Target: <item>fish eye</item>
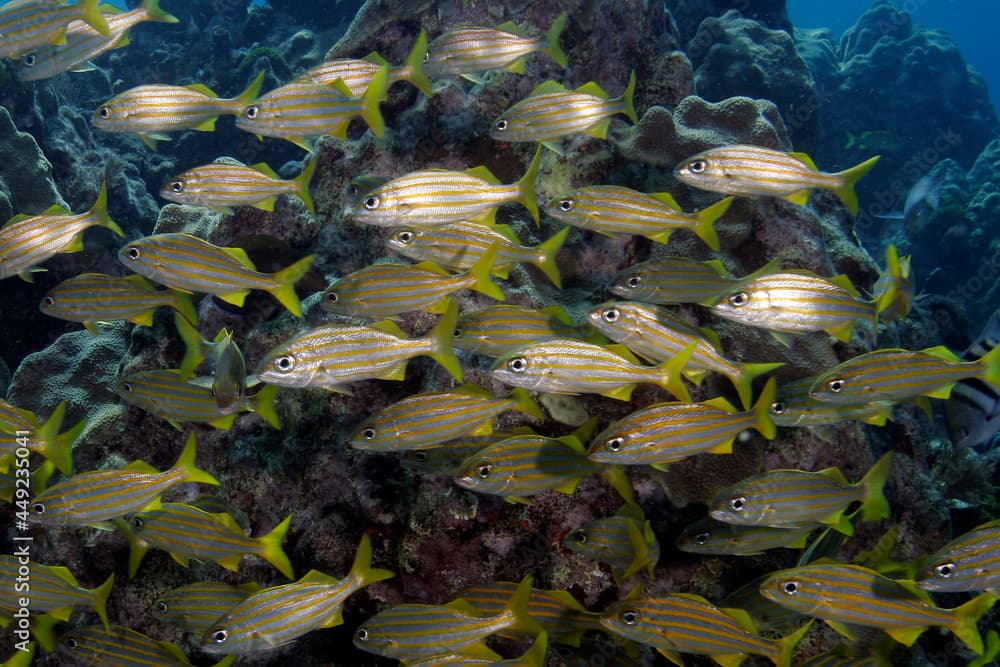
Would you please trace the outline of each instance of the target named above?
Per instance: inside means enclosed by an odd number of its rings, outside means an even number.
[[[605,445],[608,450],[612,452],[616,452],[620,451],[624,443],[624,439],[620,437],[616,437],[611,439],[607,441]]]
[[[786,404],[782,401],[774,401],[769,407],[770,414],[779,415],[783,414],[786,410]]]
[[[158,612],[162,613],[166,613],[168,610],[168,606],[164,601],[163,603],[162,601],[157,603],[156,608]]]
[[[414,237],[413,232],[407,231],[402,231],[398,233],[397,238],[401,243],[407,244],[413,241]]]
[[[362,432],[362,436],[367,440],[373,440],[376,436],[376,429],[370,428],[365,428]]]
[[[428,456],[427,452],[421,450],[417,450],[419,451],[414,452],[413,457],[417,462],[425,462],[428,460]]]
[[[359,641],[364,642],[368,641],[369,637],[369,633],[366,629],[362,628],[357,631],[356,635],[356,639]]]
[[[292,371],[295,366],[295,358],[291,355],[285,355],[275,359],[273,366],[279,371],[285,373]]]
[[[846,384],[845,380],[841,379],[836,379],[829,381],[827,385],[829,390],[834,393],[840,393],[845,388]]]
[[[66,646],[71,650],[75,650],[79,645],[78,641],[74,638],[71,637],[66,639]]]
[[[258,105],[251,105],[244,110],[244,115],[247,119],[252,120],[257,119],[260,110]]]
[[[133,391],[133,387],[131,383],[126,382],[122,384],[122,389],[126,392],[130,393]]]
[[[695,543],[699,545],[703,545],[707,544],[710,538],[711,534],[708,532],[702,532],[695,535],[694,538]]]
[[[168,187],[170,191],[176,194],[182,193],[184,189],[184,181],[177,180],[170,183]]]
[[[573,207],[575,203],[573,199],[568,198],[560,200],[558,205],[560,209],[565,212],[569,212]]]
[[[639,620],[639,616],[638,612],[631,610],[626,610],[621,615],[621,619],[624,624],[630,626],[637,624]]]
[[[728,297],[728,302],[730,306],[738,308],[746,305],[749,301],[749,295],[745,292],[736,292]]]
[[[522,357],[517,357],[507,362],[507,368],[513,372],[518,373],[522,373],[526,371],[528,367],[528,364],[526,359]]]
[[[462,336],[462,329],[456,327],[453,333],[453,337],[458,338]]]
[[[423,63],[425,64],[429,62],[430,60],[429,53],[426,53],[426,51],[423,57]]]
[[[142,518],[138,517],[134,517],[133,520],[133,526],[136,528],[141,530],[144,526],[144,522]]]
[[[210,388],[210,393],[213,398],[217,397],[216,396],[216,390],[214,386]]]
[[[578,544],[585,544],[587,541],[587,536],[585,531],[581,530],[577,530],[572,533],[573,540]]]
[[[127,254],[128,258],[134,261],[139,259],[142,254],[140,248],[136,246],[132,246],[127,249]]]
[[[45,306],[53,306],[55,302],[53,298],[50,296],[45,296],[42,301]]]
[[[364,203],[365,208],[369,210],[374,210],[379,207],[380,203],[379,197],[373,195],[365,198]]]
[[[637,288],[640,284],[642,279],[641,276],[633,276],[628,278],[626,282],[626,286],[633,289]]]
[[[225,642],[228,638],[228,633],[225,629],[220,629],[213,632],[211,636],[213,640],[216,644],[221,644]]]
[[[483,463],[476,468],[477,476],[481,479],[487,479],[490,477],[492,470],[492,465],[488,463]]]
[[[782,586],[782,591],[786,594],[792,596],[796,595],[799,591],[799,586],[797,582],[793,581],[786,581]]]
[[[707,167],[707,162],[702,159],[691,161],[687,166],[687,168],[691,173],[698,174],[704,173]]]
[[[111,111],[110,107],[105,106],[98,109],[98,115],[103,119],[107,119],[111,117]]]
[[[35,65],[37,61],[37,57],[33,52],[23,58],[23,62],[25,66],[31,67]]]
[[[34,513],[40,515],[45,514],[45,505],[42,503],[35,503],[32,507]]]
[[[336,292],[332,291],[327,291],[326,298],[329,303],[337,303],[339,297]]]
[[[746,507],[746,498],[741,496],[730,499],[729,504],[730,509],[736,512],[742,512]]]
[[[956,572],[956,568],[955,563],[947,562],[938,565],[934,567],[934,572],[936,576],[945,579],[953,577]]]
[[[614,323],[618,321],[620,317],[620,311],[616,308],[608,308],[601,311],[601,316],[604,321],[608,323]]]
[[[496,130],[500,131],[504,131],[508,129],[508,121],[504,119],[499,119],[495,125]]]

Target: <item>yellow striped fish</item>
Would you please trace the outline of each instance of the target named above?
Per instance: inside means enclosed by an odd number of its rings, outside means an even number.
[[[397,326],[387,321],[372,326],[326,325],[302,332],[272,350],[262,362],[257,374],[260,381],[282,386],[302,388],[317,387],[344,393],[350,393],[343,385],[365,379],[404,380],[408,359],[425,354],[436,360],[456,379],[461,381],[462,374],[461,365],[451,348],[451,338],[457,319],[457,307],[453,301],[448,310],[426,337],[411,339]]]
[[[165,133],[190,129],[201,131],[214,131],[216,119],[221,115],[237,115],[256,98],[262,85],[265,72],[261,72],[245,90],[235,98],[220,98],[204,84],[191,84],[187,86],[174,86],[157,84],[143,85],[126,90],[98,107],[93,117],[93,127],[109,132],[122,133],[137,133],[146,145],[155,150],[155,141],[170,139]]]
[[[224,513],[210,513],[193,506],[179,503],[163,503],[160,508],[138,512],[127,522],[122,522],[130,546],[129,577],[134,577],[147,551],[152,547],[167,551],[173,559],[188,568],[191,560],[215,562],[230,571],[237,572],[244,555],[256,555],[267,561],[287,578],[295,578],[292,566],[282,547],[292,516],[287,517],[269,533],[257,538],[248,537],[232,517]]]
[[[648,464],[658,467],[701,453],[731,454],[733,441],[744,430],[752,428],[769,440],[776,438],[776,429],[767,411],[774,398],[776,381],[771,377],[751,410],[739,413],[722,397],[699,403],[660,403],[634,412],[612,424],[594,439],[588,454],[591,461],[628,465]]]
[[[179,483],[194,482],[215,485],[220,484],[212,475],[196,467],[195,462],[196,447],[195,436],[192,432],[174,466],[167,471],[157,472],[144,462],[138,461],[121,470],[105,470],[79,473],[45,490],[34,498],[31,509],[31,520],[44,525],[93,525],[142,509],[164,492]]]
[[[160,189],[160,196],[167,200],[183,204],[202,206],[227,214],[232,214],[235,206],[250,206],[267,211],[272,211],[279,195],[293,194],[298,196],[311,214],[316,215],[309,187],[319,161],[314,157],[305,166],[295,179],[282,180],[265,162],[246,167],[225,157],[210,164],[188,170],[174,177]]]
[[[278,388],[272,385],[265,386],[254,395],[224,409],[219,407],[211,386],[203,386],[183,380],[180,371],[173,369],[136,371],[123,377],[116,385],[116,392],[127,402],[166,420],[179,431],[183,422],[207,423],[222,430],[230,429],[237,414],[244,412],[255,412],[274,428],[280,429],[280,422],[273,405]]]
[[[766,575],[751,580],[729,593],[722,599],[720,606],[724,608],[735,608],[744,610],[750,615],[759,631],[764,632],[774,632],[780,634],[787,634],[802,626],[807,617],[775,603],[762,596],[759,591],[760,585],[766,577]]]
[[[497,257],[491,272],[505,279],[509,276],[510,265],[518,263],[529,263],[539,268],[556,287],[561,287],[561,277],[555,260],[568,235],[569,227],[564,228],[544,242],[534,247],[522,246],[513,229],[506,225],[487,225],[474,222],[463,221],[430,228],[406,227],[395,230],[387,240],[387,246],[403,256],[418,261],[431,261],[452,270],[464,270],[474,265],[494,243],[498,246]]]
[[[65,31],[65,42],[43,44],[23,56],[16,64],[16,75],[22,81],[33,81],[46,79],[68,71],[88,71],[96,68],[89,61],[107,51],[129,45],[128,30],[142,22],[178,23],[178,19],[160,8],[157,0],[144,0],[140,6],[128,12],[103,14],[110,32],[106,36],[87,23],[80,21],[71,22]]]
[[[237,586],[220,582],[196,582],[170,591],[159,597],[150,610],[150,614],[158,621],[178,626],[199,636],[203,635],[216,620],[261,588],[259,584],[251,583]]]
[[[16,59],[47,43],[57,44],[64,41],[67,28],[71,22],[78,19],[88,24],[105,37],[110,36],[110,30],[107,22],[98,5],[99,0],[81,0],[75,4],[68,4],[58,0],[18,0],[0,5],[0,58]]]
[[[496,305],[461,314],[454,333],[454,346],[459,349],[482,354],[491,357],[501,357],[532,343],[558,338],[584,338],[590,333],[581,327],[575,325],[561,306],[556,305],[541,309],[517,305]]]
[[[869,301],[862,300],[848,278],[843,274],[829,280],[806,270],[793,270],[761,275],[756,273],[734,286],[728,294],[721,295],[711,307],[713,313],[724,318],[752,326],[768,329],[785,344],[790,344],[789,338],[779,335],[785,333],[800,334],[824,331],[845,342],[850,340],[855,320],[864,319],[877,325],[877,304],[875,300]]]
[[[108,631],[100,626],[92,625],[74,628],[59,639],[61,647],[79,663],[88,667],[192,667],[190,663],[180,647],[171,643],[154,639],[125,627],[112,625]],[[229,667],[233,660],[224,660],[217,663],[212,667]]]
[[[880,156],[875,156],[853,167],[838,173],[820,172],[810,157],[803,153],[788,153],[752,145],[730,145],[707,150],[684,161],[675,168],[674,174],[677,179],[695,188],[727,194],[749,196],[776,196],[801,205],[806,205],[811,190],[817,188],[833,190],[841,199],[852,215],[857,215],[858,203],[854,185],[878,162]]]
[[[637,263],[619,272],[612,281],[611,292],[618,296],[635,301],[664,305],[686,303],[709,303],[738,283],[738,279],[731,277],[720,262],[716,260],[701,262],[681,257],[668,256]]]
[[[958,592],[986,590],[997,596],[1000,588],[1000,520],[994,520],[978,526],[949,542],[927,558],[916,579],[917,586],[924,590],[936,592]]]
[[[69,621],[75,607],[84,606],[91,608],[96,612],[104,627],[108,628],[106,605],[114,583],[114,574],[110,575],[104,583],[92,589],[83,588],[67,567],[45,565],[34,562],[28,556],[0,555],[0,577],[9,584],[0,587],[0,610],[12,612],[25,605],[19,603],[19,599],[27,598],[30,602],[29,609],[33,612],[50,614],[54,618],[64,621]],[[23,570],[26,564],[30,569],[30,577],[18,579],[19,569]],[[14,585],[20,580],[21,586]]]
[[[713,332],[696,327],[667,309],[657,306],[634,302],[620,302],[598,306],[588,313],[588,320],[594,328],[616,342],[624,345],[637,355],[654,363],[664,362],[693,343],[695,346],[684,375],[698,383],[704,370],[717,372],[727,376],[737,389],[743,406],[749,409],[752,399],[752,383],[755,378],[780,367],[784,363],[748,363],[731,361],[720,352],[718,338]]]
[[[696,213],[684,213],[671,194],[664,192],[647,194],[625,187],[610,185],[597,185],[581,188],[550,201],[545,208],[547,214],[563,223],[609,236],[639,235],[660,243],[667,243],[672,233],[678,229],[687,229],[693,232],[714,250],[719,250],[719,241],[714,224],[729,208],[733,198],[727,197]]]
[[[359,98],[369,87],[372,80],[382,66],[389,64],[375,52],[362,59],[330,59],[309,69],[294,80],[298,82],[309,82],[327,85],[331,85],[339,79],[350,92],[350,96]],[[407,81],[416,87],[428,97],[432,95],[431,83],[424,71],[427,48],[427,34],[422,31],[402,66],[389,66],[386,87],[391,87],[396,81]]]
[[[606,630],[616,635],[652,647],[676,664],[683,664],[680,653],[707,655],[724,665],[739,665],[747,655],[762,655],[779,667],[790,667],[794,650],[809,628],[809,623],[795,632],[778,640],[758,636],[748,615],[740,610],[722,610],[697,595],[677,593],[657,597],[629,599],[614,603],[605,610],[602,616],[602,624]]]
[[[636,82],[634,71],[630,76],[628,85],[622,96],[612,99],[595,82],[590,82],[573,91],[568,90],[558,82],[549,80],[536,87],[528,97],[512,106],[495,121],[490,136],[497,141],[522,142],[537,142],[561,155],[562,151],[556,142],[567,136],[579,133],[585,133],[605,140],[612,116],[619,114],[627,115],[634,124],[639,124],[633,101]]]
[[[420,474],[454,477],[459,474],[462,465],[468,458],[496,442],[517,435],[524,435],[533,433],[530,427],[519,427],[514,429],[494,432],[490,435],[461,437],[448,442],[439,447],[402,452],[400,462],[403,467]]]
[[[651,578],[660,556],[659,543],[641,509],[633,503],[627,503],[613,516],[589,521],[571,532],[561,543],[568,550],[607,564],[611,567],[614,580],[620,584],[645,568]]]
[[[1000,389],[1000,345],[976,361],[964,362],[942,345],[920,351],[891,348],[876,350],[848,360],[817,377],[809,393],[816,400],[840,405],[878,402],[894,403],[925,396],[937,398],[948,398],[955,383],[965,378],[977,378]]]
[[[344,315],[372,318],[391,318],[407,312],[418,311],[441,313],[447,309],[452,294],[464,289],[471,289],[502,302],[505,298],[501,288],[489,277],[498,249],[495,245],[489,248],[465,274],[451,274],[430,262],[413,265],[390,263],[374,264],[344,276],[324,291],[321,302],[323,310]]]
[[[485,83],[479,74],[488,70],[501,68],[523,75],[525,60],[533,52],[545,52],[564,69],[568,66],[568,60],[558,41],[565,27],[568,17],[565,11],[556,18],[545,35],[534,37],[524,36],[520,28],[512,22],[507,22],[495,28],[463,28],[449,31],[435,38],[427,50],[426,68],[429,75],[436,78],[458,74],[476,83]]]
[[[515,389],[508,398],[496,398],[476,385],[465,385],[449,392],[430,392],[415,394],[385,408],[362,423],[351,436],[350,443],[354,448],[381,451],[403,451],[435,447],[464,436],[490,435],[493,431],[493,420],[505,411],[517,410],[541,420],[545,418],[538,406],[524,390]]]
[[[262,401],[271,402],[271,392],[258,392],[251,403],[247,404],[246,395],[248,381],[245,362],[242,352],[232,337],[232,332],[223,328],[212,342],[204,340],[196,328],[178,315],[174,320],[179,333],[186,346],[186,351],[179,370],[178,380],[209,389],[221,414],[239,413],[246,405],[255,410]],[[211,357],[213,364],[213,374],[209,377],[192,378],[195,370],[206,357]],[[267,412],[271,406],[266,404],[264,418],[275,425],[278,419]],[[252,384],[257,384],[256,378],[250,378]]]
[[[388,83],[388,66],[381,66],[360,98],[353,96],[348,88],[338,81],[331,85],[308,82],[293,82],[275,89],[252,101],[245,101],[237,115],[236,126],[259,137],[267,136],[284,139],[311,152],[313,147],[306,139],[328,134],[344,139],[351,120],[359,116],[378,138],[384,135],[384,123],[379,104],[386,99]]]
[[[693,343],[671,359],[656,366],[642,366],[627,349],[620,346],[604,346],[568,338],[558,338],[530,344],[498,359],[492,369],[493,377],[509,385],[536,391],[567,394],[590,393],[600,394],[621,400],[629,400],[636,383],[651,383],[659,386],[682,400],[688,401],[690,397],[681,375],[694,350]]]
[[[541,162],[541,151],[538,150],[523,177],[515,183],[503,186],[485,165],[461,172],[439,169],[418,170],[391,180],[368,192],[353,209],[353,215],[359,222],[384,227],[410,226],[415,227],[436,226],[469,220],[490,224],[494,222],[496,208],[508,202],[518,202],[528,210],[537,224],[539,218],[534,185]]]
[[[743,480],[721,491],[709,505],[710,514],[715,520],[742,525],[763,525],[775,527],[792,527],[803,524],[823,523],[846,535],[854,535],[854,526],[845,510],[853,503],[859,500],[862,521],[876,521],[890,517],[890,508],[882,489],[891,471],[892,455],[890,451],[880,459],[860,481],[849,483],[839,468],[834,467],[815,472],[785,469],[773,470]]]
[[[542,631],[542,627],[528,614],[528,604],[533,578],[529,574],[520,583],[509,601],[499,613],[488,616],[474,615],[456,607],[415,604],[398,605],[377,614],[363,623],[354,635],[354,645],[363,650],[385,657],[409,660],[435,655],[448,651],[483,650],[483,640],[496,633],[509,632],[536,634]]]
[[[916,286],[911,264],[911,256],[899,257],[895,244],[889,244],[886,249],[886,267],[873,286],[872,290],[879,314],[884,319],[906,319],[916,299]]]
[[[449,653],[406,662],[406,667],[545,667],[548,648],[548,635],[544,631],[539,633],[530,648],[518,657],[504,660],[498,655],[491,657],[485,657],[481,655],[472,655],[460,653]]]
[[[724,555],[747,556],[760,554],[771,549],[782,548],[805,549],[809,535],[822,525],[817,523],[789,527],[747,526],[724,523],[708,517],[687,526],[674,544],[680,551],[708,555]]]
[[[72,474],[72,446],[87,425],[87,419],[82,420],[70,430],[60,433],[66,410],[65,402],[61,401],[43,425],[32,411],[16,407],[0,398],[0,469],[6,469],[3,463],[5,459],[12,459],[19,447],[24,446],[24,440],[18,438],[18,432],[27,433],[27,448],[40,454],[53,463],[57,469],[65,475]]]
[[[269,274],[257,272],[253,263],[243,249],[216,246],[189,234],[172,233],[149,236],[133,241],[121,249],[118,254],[119,260],[129,269],[165,286],[187,292],[212,294],[229,303],[242,307],[244,300],[251,289],[259,289],[268,292],[297,317],[302,316],[301,305],[294,289],[295,283],[303,277],[309,269],[315,257],[310,255],[277,272]]]
[[[125,235],[108,214],[106,184],[102,183],[96,201],[88,212],[74,215],[60,206],[53,206],[40,215],[28,216],[23,215],[15,216],[0,229],[0,279],[16,275],[31,283],[31,273],[38,266],[57,254],[83,251],[83,231],[94,226],[106,227],[119,236]]]
[[[137,275],[122,277],[96,273],[86,273],[70,278],[48,291],[40,304],[41,312],[61,319],[83,323],[86,329],[95,335],[99,333],[97,324],[112,321],[125,320],[151,328],[155,309],[161,306],[168,306],[176,310],[186,321],[195,322],[198,316],[188,295],[174,290],[158,290],[142,277]]]
[[[809,394],[816,378],[804,378],[779,387],[777,399],[770,405],[769,412],[776,426],[791,427],[806,427],[836,423],[843,420],[857,420],[871,425],[884,426],[892,417],[892,405],[880,402],[852,405],[842,405],[816,400]]]
[[[222,616],[206,631],[201,640],[201,650],[211,654],[247,654],[283,646],[316,629],[334,627],[343,623],[342,608],[344,601],[352,594],[373,583],[394,577],[391,571],[371,568],[372,550],[370,538],[363,534],[350,572],[344,579],[338,580],[314,569],[294,583],[264,589],[251,595]]]
[[[992,607],[997,598],[986,592],[957,608],[945,609],[934,606],[926,593],[913,586],[913,582],[889,579],[870,569],[853,565],[835,564],[815,564],[772,572],[760,586],[760,593],[772,601],[805,614],[828,621],[833,629],[843,633],[847,624],[881,629],[896,641],[910,647],[928,627],[945,627],[975,653],[982,654],[984,646],[976,626],[978,619]]]

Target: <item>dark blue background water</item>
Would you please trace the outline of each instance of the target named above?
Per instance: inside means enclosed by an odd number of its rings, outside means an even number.
[[[1000,108],[1000,50],[996,41],[996,30],[1000,22],[1000,0],[899,0],[896,4],[912,15],[914,23],[949,33],[956,42],[967,63],[976,68],[986,79],[994,106]],[[790,19],[795,26],[806,28],[827,27],[838,37],[848,28],[873,4],[873,0],[788,0],[787,5]]]

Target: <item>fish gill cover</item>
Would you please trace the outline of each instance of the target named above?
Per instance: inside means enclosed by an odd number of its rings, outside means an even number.
[[[1000,125],[984,84],[948,35],[920,26],[901,5],[879,0],[842,33],[792,26],[783,1],[558,2],[145,0],[118,9],[88,1],[20,0],[0,7],[0,164],[0,269],[5,289],[0,327],[0,483],[6,554],[28,554],[42,581],[59,580],[23,600],[0,594],[0,656],[11,664],[219,664],[213,654],[238,653],[237,664],[390,665],[365,651],[413,630],[365,624],[378,613],[416,603],[417,639],[421,664],[455,664],[458,659],[558,664],[660,664],[696,653],[735,665],[733,654],[757,651],[778,664],[799,664],[833,650],[905,664],[982,664],[996,654],[996,634],[981,635],[996,579],[968,577],[965,563],[995,560],[997,394],[1000,364],[991,314],[999,307]],[[877,475],[890,515],[839,505],[808,523],[722,524],[706,519],[706,506],[728,487],[775,470],[819,473],[847,488],[892,451]],[[906,597],[906,605],[836,593],[830,633],[760,596],[723,611],[725,597],[781,569],[787,597],[796,569],[826,557]],[[641,518],[613,540],[630,572],[563,544],[582,527],[629,511]],[[154,544],[142,542],[146,519],[173,511],[178,528],[164,522]],[[502,583],[503,596],[454,602],[462,589]],[[871,630],[837,634],[873,609],[883,617]],[[415,434],[378,448],[364,444],[382,432]],[[692,632],[671,624],[696,611],[707,620]],[[247,628],[212,622],[241,606]],[[899,625],[893,615],[916,604],[921,622]],[[39,497],[57,502],[60,521],[45,520]],[[781,617],[783,639],[755,635]],[[863,402],[838,400],[864,378]],[[971,555],[944,548],[968,533]],[[941,580],[932,596],[907,582]],[[919,378],[920,390],[907,395],[898,385]]]

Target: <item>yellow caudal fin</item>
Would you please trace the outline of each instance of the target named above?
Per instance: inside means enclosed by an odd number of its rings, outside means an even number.
[[[351,569],[348,577],[360,579],[362,587],[376,582],[392,578],[396,575],[392,572],[384,569],[375,569],[371,567],[372,561],[372,547],[370,538],[367,534],[363,534]]]
[[[783,361],[773,363],[741,363],[739,366],[739,373],[730,378],[740,398],[743,409],[750,409],[752,398],[752,383],[755,378],[777,369],[784,365]]]
[[[30,642],[25,646],[16,648],[13,654],[2,663],[2,667],[31,667],[35,653],[36,642]],[[537,666],[542,667],[542,663],[540,661]]]
[[[635,502],[634,497],[634,491],[624,466],[612,465],[608,465],[602,470],[600,474],[619,494],[625,501],[630,503]]]
[[[515,388],[508,398],[518,401],[518,404],[515,409],[523,413],[534,417],[540,420],[544,420],[545,416],[537,403],[531,397],[530,392],[522,388]]]
[[[548,637],[547,632],[543,631],[537,635],[534,642],[531,646],[518,660],[519,663],[531,667],[544,667],[548,649]]]
[[[305,166],[301,173],[294,180],[296,187],[296,193],[302,201],[311,215],[315,215],[315,210],[310,191],[310,184],[316,170],[318,163],[318,156],[314,156]]]
[[[891,472],[892,458],[892,451],[883,455],[879,460],[858,483],[864,491],[861,508],[862,521],[874,521],[889,518],[890,514],[890,508],[883,491],[885,483]]]
[[[565,242],[571,227],[567,226],[544,242],[535,247],[535,255],[532,263],[540,269],[549,279],[555,286],[561,288],[561,276],[555,261],[556,256],[563,246]]]
[[[530,615],[528,611],[528,604],[532,593],[533,575],[526,575],[521,581],[513,593],[510,599],[497,616],[508,614],[512,617],[507,629],[518,634],[539,634],[544,630]]]
[[[193,324],[178,311],[174,318],[176,327],[181,338],[185,345],[185,352],[179,368],[179,376],[181,380],[186,381],[192,377],[195,371],[205,358],[204,350],[206,342]]]
[[[197,324],[198,315],[190,295],[173,289],[174,301],[168,305],[176,310],[178,315],[193,325]]]
[[[179,470],[183,472],[183,477],[182,481],[189,482],[196,482],[218,486],[219,482],[216,478],[209,473],[198,468],[195,463],[196,449],[196,438],[193,431],[187,441],[179,457],[172,470]]]
[[[792,658],[795,649],[809,630],[814,621],[810,620],[797,630],[791,634],[777,640],[778,649],[778,653],[774,660],[776,667],[790,667],[792,664]]]
[[[985,592],[952,611],[953,623],[948,625],[949,629],[976,654],[981,655],[984,650],[983,641],[978,631],[977,624],[980,617],[990,610],[997,600],[991,593]]]
[[[555,20],[546,34],[546,51],[553,60],[563,68],[568,67],[568,59],[559,42],[560,37],[566,26],[568,18],[568,13],[563,11]]]
[[[279,417],[275,408],[275,400],[279,389],[278,385],[265,385],[256,394],[249,399],[252,410],[259,415],[270,425],[277,430],[281,430],[281,425]]]
[[[542,154],[542,148],[538,147],[527,170],[521,179],[517,182],[518,190],[518,194],[517,201],[527,208],[537,226],[540,220],[536,194],[535,185],[539,172]]]
[[[718,236],[714,226],[715,222],[727,211],[734,198],[732,197],[727,197],[703,209],[696,214],[696,223],[694,227],[695,233],[713,250],[719,250],[720,244]]]
[[[159,0],[143,0],[141,6],[145,12],[149,21],[168,23],[178,23],[180,19],[159,8]]]
[[[130,524],[122,518],[112,518],[111,523],[122,535],[126,540],[129,547],[128,570],[128,575],[130,580],[134,578],[146,554],[150,550],[150,545],[141,539],[136,532],[132,530]]]
[[[89,211],[88,214],[97,218],[97,225],[107,228],[120,237],[124,237],[124,234],[120,227],[110,217],[107,210],[107,188],[106,183],[102,183],[97,198],[95,202]]]
[[[636,78],[634,70],[630,74],[628,85],[620,100],[623,104],[623,108],[620,112],[627,115],[634,125],[638,125],[639,121],[634,105],[634,96],[636,85]]]
[[[856,183],[873,168],[880,158],[880,156],[875,156],[855,166],[834,175],[840,178],[841,184],[834,189],[852,215],[857,215],[859,205],[855,187]]]
[[[435,342],[435,349],[428,354],[443,367],[454,378],[460,383],[462,380],[462,368],[459,360],[454,353],[452,342],[458,318],[458,307],[454,300],[450,300],[447,310],[431,331],[428,337]]]
[[[1000,389],[1000,345],[997,345],[981,358],[979,361],[985,365],[985,374],[983,377],[984,381]]]
[[[498,242],[493,242],[485,253],[470,267],[468,275],[474,279],[474,283],[470,287],[474,290],[499,301],[504,301],[506,297],[501,289],[492,279],[493,264],[499,250]]]
[[[432,96],[432,86],[431,82],[426,75],[424,69],[424,61],[427,51],[428,39],[425,31],[421,31],[404,64],[405,70],[405,75],[403,78],[417,88],[428,97]]]
[[[270,532],[256,540],[260,549],[259,555],[281,572],[287,579],[294,579],[294,571],[289,559],[282,546],[293,516],[289,515]]]
[[[275,286],[268,290],[278,301],[297,317],[302,317],[301,304],[295,290],[295,285],[309,270],[316,255],[308,255],[295,263],[273,274]]]
[[[95,611],[99,617],[105,629],[109,631],[109,624],[106,607],[108,599],[114,585],[114,574],[112,573],[102,585],[90,591],[92,595],[92,604]]]
[[[74,442],[86,425],[86,421],[82,421],[65,434],[60,435],[59,431],[62,426],[66,410],[65,401],[61,401],[45,423],[39,429],[36,437],[43,447],[41,452],[43,456],[54,464],[59,471],[68,476],[72,473],[72,447]]]
[[[38,615],[32,615],[30,624],[32,633],[40,645],[46,653],[53,653],[56,649],[54,630],[55,626],[65,621],[52,614],[42,614]]]
[[[682,378],[682,373],[697,346],[697,341],[693,341],[672,358],[654,367],[661,374],[661,379],[658,384],[680,400],[687,403],[692,400]]]
[[[776,400],[776,379],[772,377],[768,379],[761,394],[752,408],[756,418],[754,428],[763,436],[770,441],[776,438],[776,426],[771,417],[769,409],[771,405]]]
[[[92,27],[105,37],[110,37],[111,33],[105,17],[102,13],[99,4],[100,0],[82,0],[79,2],[80,10],[80,19]]]
[[[245,107],[250,106],[258,97],[263,84],[266,72],[262,70],[249,85],[246,89],[233,99],[234,104],[232,105],[235,110],[230,113],[233,115],[239,115]]]
[[[362,103],[360,114],[362,118],[376,136],[381,138],[384,134],[385,126],[384,119],[380,110],[380,103],[387,99],[389,68],[384,64],[374,75],[361,99]]]

